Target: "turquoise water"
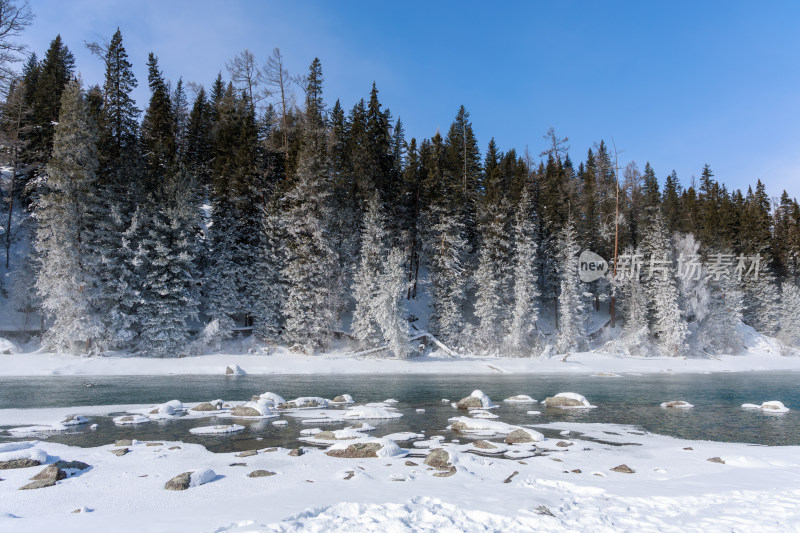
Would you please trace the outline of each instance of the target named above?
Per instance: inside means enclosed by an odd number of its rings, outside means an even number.
[[[126,404],[156,404],[175,399],[188,403],[217,399],[240,401],[269,390],[290,399],[300,396],[321,396],[330,398],[343,393],[351,394],[358,404],[395,398],[404,417],[388,421],[368,421],[376,427],[375,436],[401,431],[410,431],[459,438],[445,430],[448,418],[461,414],[441,399],[455,401],[480,388],[501,406],[494,411],[505,423],[534,425],[560,421],[629,424],[646,431],[690,439],[753,443],[767,445],[800,445],[800,373],[749,372],[737,373],[603,377],[584,375],[507,376],[503,375],[366,375],[194,376],[164,376],[106,377],[64,376],[0,379],[0,409]],[[109,417],[92,417],[99,429],[79,428],[66,434],[49,435],[46,439],[78,446],[95,446],[123,438],[146,440],[179,440],[203,444],[213,451],[228,451],[275,446],[296,446],[300,430],[311,426],[284,414],[288,426],[272,426],[271,421],[237,421],[248,428],[240,434],[222,437],[191,435],[189,428],[213,424],[212,419],[170,420],[133,427],[116,427]],[[589,410],[547,409],[539,404],[510,405],[501,400],[522,393],[541,401],[547,396],[567,391],[581,393],[598,408]],[[779,416],[741,409],[741,403],[759,403],[778,399],[793,411]],[[695,405],[691,410],[661,409],[660,402],[683,399]],[[540,416],[527,415],[528,410],[542,411]],[[0,410],[0,429],[7,427]],[[0,431],[0,442],[11,438]],[[344,425],[332,425],[333,430]]]

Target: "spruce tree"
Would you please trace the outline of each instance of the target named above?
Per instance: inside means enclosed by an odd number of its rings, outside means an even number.
[[[579,348],[583,342],[585,334],[585,308],[582,297],[581,283],[578,276],[578,247],[573,221],[569,218],[559,237],[558,246],[559,289],[556,351],[560,353],[568,354]]]
[[[410,354],[408,338],[408,324],[405,300],[408,283],[405,278],[403,253],[399,248],[393,247],[389,252],[381,275],[376,304],[376,320],[382,336],[387,345],[390,352],[397,358],[407,358]]]
[[[360,259],[352,287],[355,304],[353,315],[352,331],[355,337],[365,345],[378,343],[383,339],[377,319],[378,297],[380,290],[382,268],[386,259],[387,239],[382,204],[376,191],[369,199],[362,232]]]
[[[513,275],[513,309],[508,337],[508,344],[513,354],[518,355],[530,354],[535,341],[534,337],[538,315],[539,295],[537,284],[537,245],[536,240],[537,232],[530,194],[525,190],[518,205],[515,219],[514,234]]]

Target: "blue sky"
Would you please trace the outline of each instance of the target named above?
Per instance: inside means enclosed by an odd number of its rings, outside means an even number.
[[[771,195],[800,195],[800,2],[440,2],[226,1],[176,0],[144,1],[32,0],[31,5],[36,18],[22,40],[41,56],[58,32],[75,55],[77,66],[86,84],[102,83],[102,62],[87,52],[82,43],[113,35],[118,25],[140,85],[136,95],[139,108],[147,106],[146,61],[153,50],[166,77],[209,84],[229,59],[247,47],[261,64],[276,46],[281,48],[291,74],[304,73],[315,55],[323,62],[326,101],[331,105],[338,98],[347,110],[377,82],[382,104],[404,120],[407,137],[431,137],[438,128],[445,133],[462,103],[468,109],[482,152],[493,135],[502,150],[528,148],[536,156],[546,147],[542,136],[551,125],[559,135],[568,137],[573,161],[583,160],[593,143],[614,138],[623,165],[633,159],[642,169],[649,160],[661,182],[674,168],[684,186],[707,164],[729,188],[744,188],[761,178]]]

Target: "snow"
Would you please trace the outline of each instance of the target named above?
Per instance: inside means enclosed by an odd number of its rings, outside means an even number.
[[[460,431],[484,436],[507,435],[516,430],[522,430],[528,433],[535,442],[539,442],[544,440],[544,435],[536,431],[531,429],[509,424],[500,421],[494,420],[476,419],[468,417],[456,417],[448,419],[452,423],[461,422],[466,428]]]
[[[358,406],[349,409],[343,416],[344,419],[383,419],[398,418],[404,416],[401,414],[381,407],[371,406]]]
[[[192,428],[188,431],[193,434],[203,435],[216,434],[228,434],[243,431],[246,427],[236,424],[226,425],[207,426]]]
[[[20,447],[16,448],[12,446],[8,450],[0,452],[0,462],[28,459],[36,461],[40,463],[46,463],[48,455],[45,451],[37,447],[32,446],[28,447]]]
[[[483,409],[488,409],[497,408],[498,406],[492,402],[490,398],[484,393],[480,390],[474,390],[470,395],[471,397],[479,399],[481,401]]]
[[[145,416],[136,414],[131,414],[129,415],[125,415],[113,418],[114,423],[117,425],[135,425],[140,424],[147,423],[151,421],[151,419]]]
[[[0,337],[0,354],[10,354],[17,353],[19,350],[17,346],[14,343],[7,339]]]
[[[266,392],[262,394],[261,393],[259,402],[269,407],[276,406],[280,404],[286,403],[286,400],[281,396],[275,393],[271,392]]]

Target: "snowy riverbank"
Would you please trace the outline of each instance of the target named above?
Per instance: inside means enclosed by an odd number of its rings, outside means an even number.
[[[799,447],[757,447],[741,444],[687,441],[639,432],[627,426],[561,423],[545,427],[573,432],[536,444],[541,455],[515,460],[450,452],[455,474],[440,478],[422,462],[427,450],[415,449],[416,456],[351,459],[328,457],[321,449],[309,448],[299,457],[290,456],[287,449],[262,450],[256,455],[237,457],[235,453],[214,454],[197,445],[175,442],[126,444],[129,452],[117,457],[112,445],[84,449],[41,441],[33,446],[47,454],[47,462],[80,460],[91,467],[48,488],[19,491],[43,466],[1,471],[0,494],[0,528],[4,531],[170,531],[434,531],[793,531],[800,526]],[[177,492],[165,490],[165,483],[179,473],[208,468],[216,474],[208,483]],[[256,469],[275,473],[264,478],[247,476]],[[445,449],[458,446],[444,442]]]
[[[247,374],[482,374],[505,373],[509,374],[570,373],[653,373],[672,372],[676,373],[770,371],[800,371],[800,357],[789,357],[765,351],[752,350],[743,355],[726,355],[713,357],[686,358],[614,356],[591,352],[573,354],[563,363],[560,356],[549,358],[454,357],[432,355],[403,360],[331,354],[309,356],[285,352],[268,355],[219,354],[179,358],[153,358],[116,356],[86,357],[38,352],[0,355],[0,376],[91,375],[113,375],[224,374],[227,366],[239,365]]]

